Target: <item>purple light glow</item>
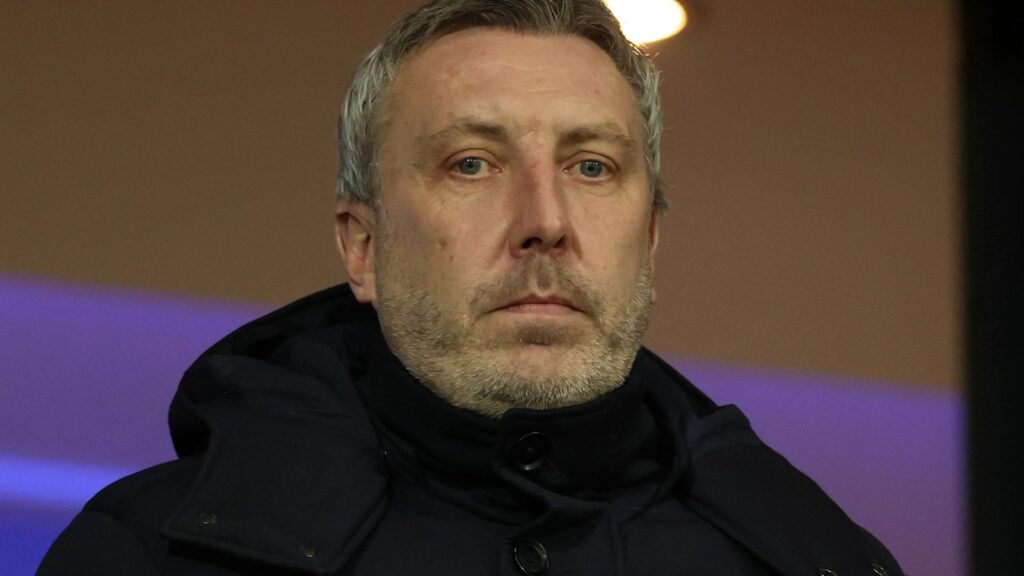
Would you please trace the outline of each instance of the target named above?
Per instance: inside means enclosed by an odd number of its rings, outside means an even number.
[[[132,472],[130,468],[78,464],[62,461],[54,461],[13,456],[0,454],[0,502],[17,502],[23,505],[71,509],[78,508],[94,494],[109,483]]]
[[[166,427],[167,408],[182,373],[204,349],[232,329],[264,312],[264,308],[178,297],[169,297],[125,290],[88,288],[0,275],[0,380],[4,401],[0,403],[0,453],[135,467],[148,466],[174,457]]]

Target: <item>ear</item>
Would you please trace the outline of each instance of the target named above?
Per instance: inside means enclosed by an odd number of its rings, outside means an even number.
[[[660,229],[661,211],[657,209],[652,209],[649,224],[648,237],[650,254],[651,254],[652,259],[657,248],[658,244]]]
[[[376,292],[374,267],[375,225],[376,216],[373,210],[365,203],[339,201],[336,207],[335,221],[337,245],[343,259],[350,286],[357,300],[363,303],[369,303],[376,306]]]
[[[657,301],[657,292],[653,284],[653,279],[655,264],[654,256],[658,245],[660,230],[661,211],[657,209],[652,209],[648,227],[649,256],[652,279],[651,293],[652,291],[652,302]]]

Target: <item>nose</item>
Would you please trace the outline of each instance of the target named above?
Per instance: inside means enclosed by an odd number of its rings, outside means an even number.
[[[530,170],[520,173],[514,186],[509,200],[513,217],[512,224],[509,235],[509,250],[514,257],[521,258],[536,253],[558,256],[567,251],[573,240],[571,223],[567,200],[558,178],[560,172],[553,166],[536,166]]]

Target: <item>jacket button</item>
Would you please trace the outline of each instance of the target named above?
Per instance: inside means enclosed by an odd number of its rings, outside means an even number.
[[[299,549],[304,556],[308,558],[313,558],[316,556],[317,552],[316,548],[308,546],[300,546]]]
[[[879,576],[888,576],[887,570],[881,565],[876,563],[872,563],[871,568],[874,575]]]
[[[818,572],[818,576],[838,576],[837,573],[829,569],[819,569]]]
[[[546,573],[548,568],[548,557],[544,546],[535,540],[526,538],[519,541],[514,545],[513,554],[515,562],[519,570],[524,574],[528,576],[539,576]]]
[[[201,524],[207,526],[216,524],[217,520],[216,514],[212,512],[202,512],[198,515],[198,519]]]
[[[544,462],[550,448],[549,442],[546,436],[538,432],[532,432],[522,436],[518,439],[513,447],[511,455],[514,465],[522,471],[529,471],[540,467]]]

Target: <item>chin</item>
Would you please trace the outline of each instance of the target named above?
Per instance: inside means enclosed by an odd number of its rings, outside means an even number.
[[[623,369],[621,359],[602,352],[601,347],[587,344],[563,345],[510,344],[496,345],[478,348],[434,365],[438,370],[428,378],[437,392],[451,403],[493,417],[499,417],[508,409],[519,408],[542,410],[582,404],[613,390],[623,381],[628,365]]]
[[[567,362],[579,361],[590,353],[585,342],[581,342],[578,338],[566,338],[562,337],[555,337],[548,339],[519,339],[510,345],[498,348],[494,352],[507,356],[512,368],[522,363],[529,364],[539,362],[538,368],[550,371],[555,367],[550,362],[557,359],[560,364]]]
[[[512,380],[521,382],[525,386],[540,389],[546,388],[577,387],[580,382],[600,379],[604,370],[596,369],[601,363],[594,360],[593,352],[581,346],[560,346],[524,345],[513,350],[497,351],[492,364],[497,372],[505,374]]]

